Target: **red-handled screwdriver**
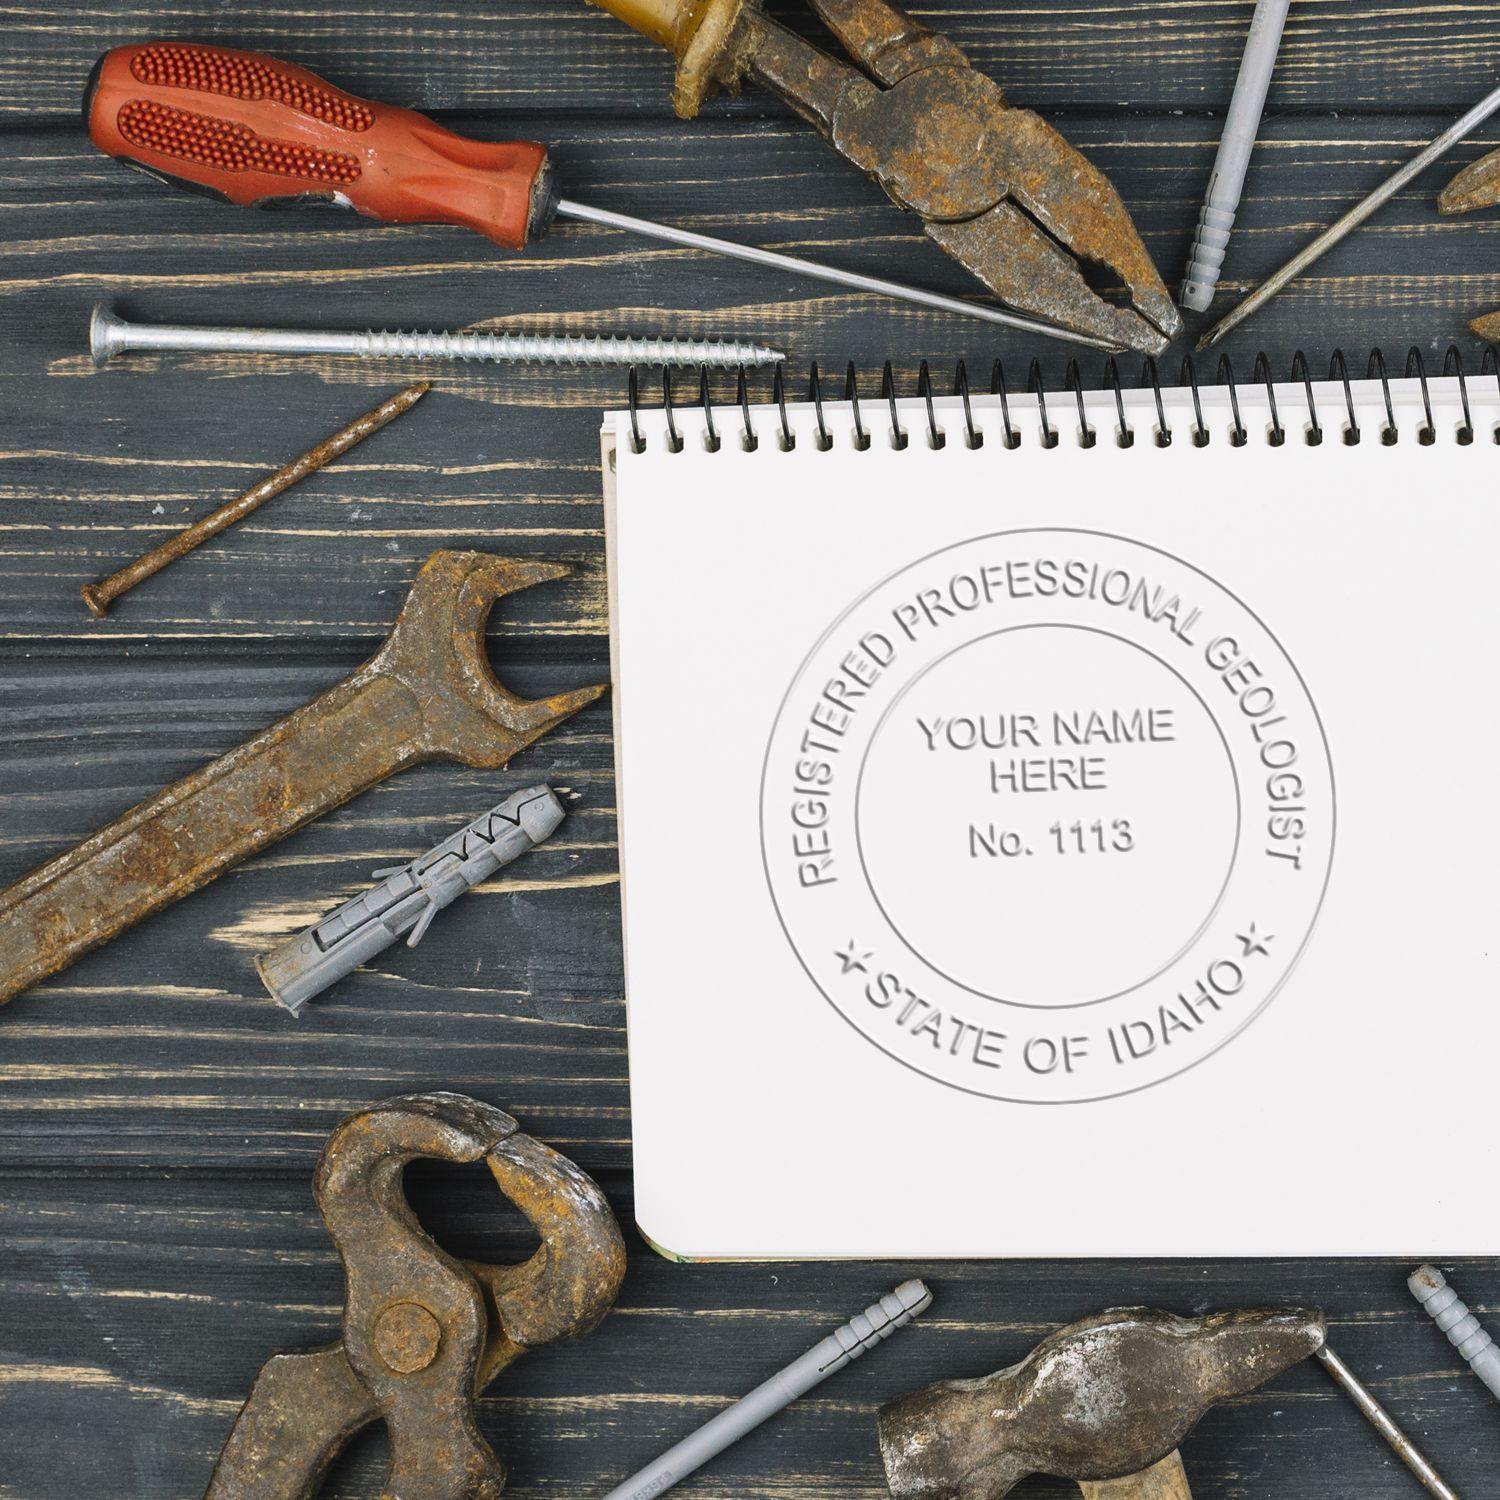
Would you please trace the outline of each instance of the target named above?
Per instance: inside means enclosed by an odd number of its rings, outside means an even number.
[[[1009,312],[561,199],[546,148],[531,142],[482,142],[455,135],[419,113],[347,95],[306,69],[262,55],[195,43],[162,42],[115,49],[101,59],[90,82],[85,109],[92,141],[106,153],[169,183],[245,206],[275,206],[306,201],[331,202],[385,222],[451,224],[470,228],[515,251],[544,234],[556,216],[585,221],[1039,334],[1106,349],[1104,342]]]

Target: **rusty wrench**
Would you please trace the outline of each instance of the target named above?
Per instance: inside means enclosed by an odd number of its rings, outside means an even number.
[[[474,1422],[475,1397],[506,1367],[530,1349],[591,1331],[614,1303],[625,1268],[625,1247],[616,1221],[597,1186],[572,1163],[525,1134],[508,1114],[462,1095],[439,1093],[398,1098],[346,1118],[329,1138],[314,1178],[317,1204],[346,1268],[346,1300],[341,1341],[310,1353],[274,1355],[264,1366],[216,1465],[205,1500],[311,1500],[331,1463],[355,1432],[383,1417],[390,1433],[391,1463],[384,1494],[390,1500],[493,1500],[504,1490],[505,1470]],[[501,1267],[453,1260],[422,1231],[403,1195],[402,1170],[419,1156],[463,1163],[482,1161],[542,1238],[541,1248],[524,1264]]]
[[[606,691],[598,685],[528,703],[497,682],[485,652],[488,613],[498,598],[565,575],[566,567],[471,552],[439,551],[423,566],[391,635],[378,652],[352,676],[237,749],[184,778],[0,893],[0,1004],[141,920],[209,882],[229,868],[405,767],[438,759],[494,770]]]

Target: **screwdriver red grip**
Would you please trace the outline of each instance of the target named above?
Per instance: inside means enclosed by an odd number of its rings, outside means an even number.
[[[485,143],[458,136],[418,113],[349,96],[305,69],[266,56],[194,43],[155,43],[115,49],[101,60],[90,83],[85,109],[92,141],[105,153],[177,185],[218,195],[238,205],[271,206],[310,200],[332,201],[384,222],[453,224],[470,228],[513,250],[545,232],[556,206],[553,176],[545,147],[529,142]]]

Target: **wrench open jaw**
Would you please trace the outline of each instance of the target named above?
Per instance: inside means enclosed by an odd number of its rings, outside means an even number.
[[[1500,206],[1500,151],[1494,151],[1480,158],[1459,172],[1442,191],[1438,199],[1439,211],[1445,215],[1454,215]],[[1493,344],[1500,343],[1500,310],[1471,320],[1470,328],[1477,336]]]
[[[391,635],[377,653],[350,677],[248,742],[181,780],[0,893],[0,1004],[237,864],[400,770],[425,761],[446,760],[494,770],[608,690],[603,684],[531,701],[522,700],[495,679],[484,642],[489,613],[499,598],[566,575],[567,567],[472,552],[439,551],[422,568]]]
[[[819,131],[835,150],[875,179],[896,204],[921,216],[928,236],[979,278],[1008,306],[1120,348],[1159,354],[1181,330],[1181,318],[1119,196],[1107,178],[1038,115],[1008,105],[999,86],[972,67],[960,49],[886,0],[810,0],[859,67],[835,58],[764,15],[757,0],[596,0],[608,10],[672,48],[680,61],[674,100],[678,113],[691,118],[714,87],[736,87],[745,76],[771,89]],[[1089,287],[1078,261],[1104,266],[1121,279],[1134,309],[1111,304]]]

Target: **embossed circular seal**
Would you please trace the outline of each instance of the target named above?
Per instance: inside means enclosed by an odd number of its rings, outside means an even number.
[[[985,535],[928,556],[879,583],[843,612],[807,657],[784,699],[766,751],[760,821],[767,879],[786,935],[817,988],[853,1027],[895,1059],[945,1085],[1013,1102],[1064,1103],[1108,1097],[1156,1084],[1192,1066],[1236,1036],[1272,999],[1309,941],[1327,885],[1336,831],[1333,774],[1323,728],[1304,681],[1268,626],[1225,587],[1178,557],[1112,534],[1055,529]]]

